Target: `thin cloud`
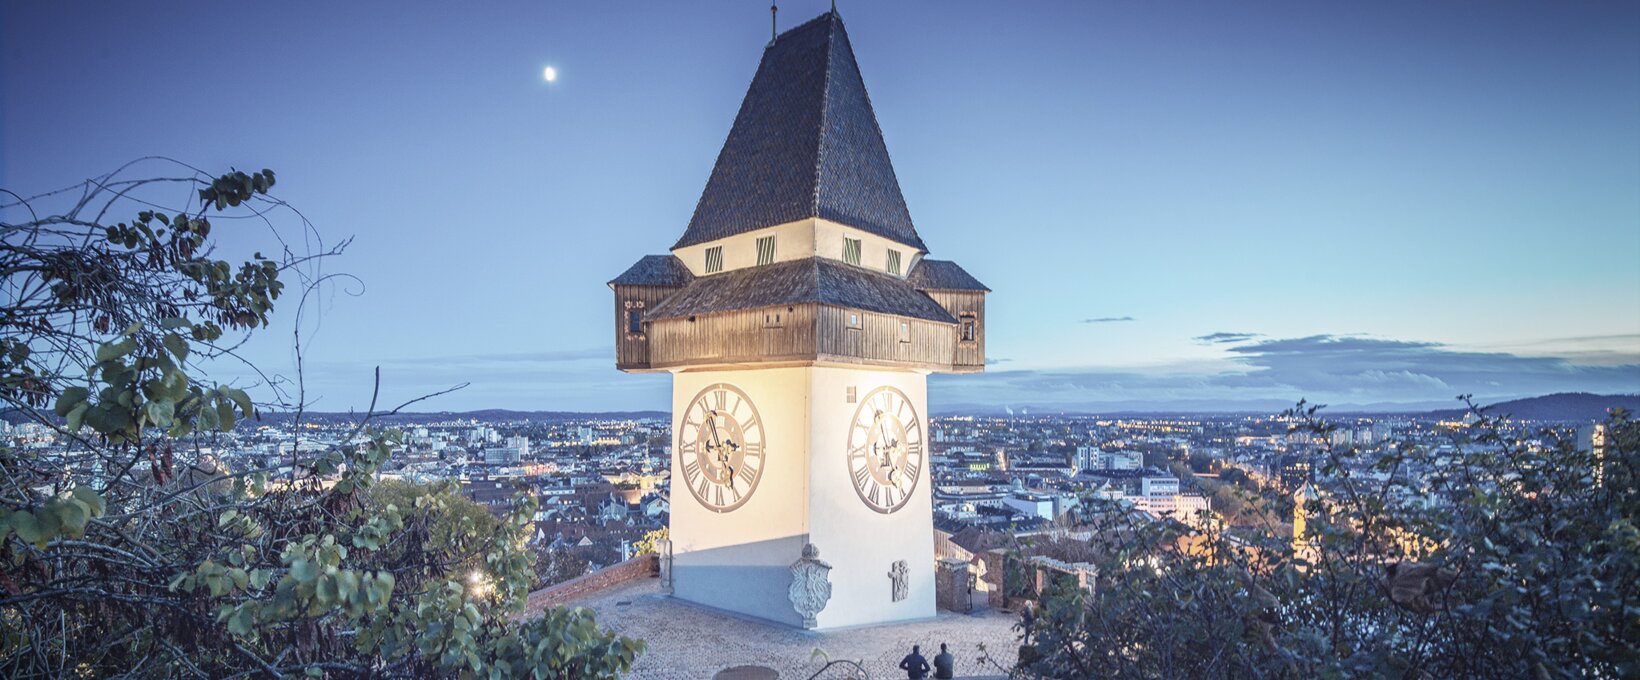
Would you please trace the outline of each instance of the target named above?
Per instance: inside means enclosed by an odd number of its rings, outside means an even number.
[[[1474,394],[1485,402],[1562,392],[1640,393],[1640,350],[1593,364],[1576,361],[1574,356],[1528,356],[1504,352],[1480,352],[1452,348],[1441,343],[1329,334],[1294,338],[1242,339],[1243,344],[1225,346],[1232,368],[1222,371],[1183,365],[1127,370],[1084,368],[994,371],[989,373],[934,377],[942,403],[972,405],[1009,403],[1068,410],[1158,409],[1170,404],[1183,408],[1259,408],[1274,404],[1290,404],[1302,397],[1315,402],[1383,409],[1409,406],[1433,408],[1448,404],[1455,394]]]
[[[1231,344],[1244,342],[1259,337],[1263,335],[1256,333],[1234,332],[1216,332],[1207,335],[1199,336],[1192,338],[1199,343],[1208,344]]]
[[[1084,319],[1083,323],[1091,324],[1102,323],[1125,322],[1135,321],[1136,319],[1131,316],[1123,316],[1119,317],[1101,317]]]

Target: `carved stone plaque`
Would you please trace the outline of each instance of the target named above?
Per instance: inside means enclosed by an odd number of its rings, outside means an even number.
[[[908,598],[908,579],[909,571],[907,562],[903,559],[894,562],[888,575],[892,583],[892,601],[897,602],[902,601]]]
[[[830,565],[819,559],[819,552],[817,547],[810,543],[804,546],[801,558],[792,565],[792,582],[789,589],[789,598],[795,610],[803,619],[803,628],[810,629],[817,627],[816,615],[824,609],[832,594],[832,587],[829,581]]]

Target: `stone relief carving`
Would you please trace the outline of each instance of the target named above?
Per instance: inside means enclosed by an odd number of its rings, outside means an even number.
[[[819,559],[819,550],[812,542],[804,545],[801,558],[792,564],[792,582],[789,589],[789,598],[796,612],[803,617],[803,628],[810,629],[817,627],[816,615],[823,610],[831,596],[832,587],[829,581],[829,572],[832,566]]]
[[[909,569],[906,560],[900,560],[894,562],[888,575],[892,583],[892,601],[897,602],[902,601],[908,598],[908,583]]]

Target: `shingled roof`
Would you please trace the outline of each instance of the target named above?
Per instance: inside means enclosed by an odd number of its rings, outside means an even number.
[[[817,217],[852,226],[921,250],[927,250],[912,223],[842,21],[835,13],[828,13],[783,33],[767,48],[686,231],[673,248],[681,248],[779,224]]]
[[[958,323],[951,314],[925,294],[898,278],[823,258],[808,258],[763,266],[747,268],[699,278],[651,309],[647,315],[649,319],[665,319],[782,305],[817,303],[947,323]]]
[[[920,290],[991,291],[955,262],[923,258],[907,277],[907,281],[913,287]]]
[[[685,265],[674,255],[649,255],[642,258],[617,277],[609,282],[611,286],[622,285],[682,286],[687,284],[695,278]]]

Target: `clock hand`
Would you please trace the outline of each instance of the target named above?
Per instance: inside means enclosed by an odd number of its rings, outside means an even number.
[[[719,436],[715,427],[715,412],[708,412],[707,422],[713,443],[714,450],[722,445],[719,442]]]
[[[891,463],[888,457],[888,452],[891,445],[888,441],[886,433],[881,427],[881,422],[883,414],[881,411],[876,411],[876,416],[878,428],[879,440],[882,444],[883,467],[889,467]]]
[[[718,458],[720,465],[722,461],[722,444],[718,433],[715,426],[715,412],[708,411],[707,424],[710,432],[711,442],[708,446],[709,450],[715,454]]]

